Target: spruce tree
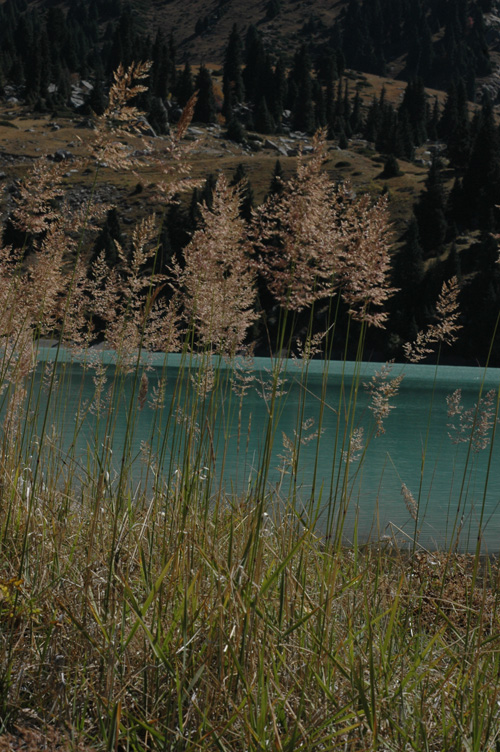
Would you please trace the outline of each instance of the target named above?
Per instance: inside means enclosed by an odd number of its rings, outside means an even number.
[[[160,97],[152,96],[150,104],[147,114],[147,118],[149,123],[157,135],[161,134],[163,135],[169,133],[169,124],[168,113],[163,101]]]
[[[176,97],[180,107],[184,107],[194,93],[194,86],[191,68],[189,61],[186,62],[182,71],[178,78],[176,86]]]
[[[426,126],[427,114],[427,107],[426,96],[422,78],[415,78],[408,82],[399,110],[400,114],[406,112],[412,132],[412,139],[414,144],[418,146],[424,143],[427,138]]]
[[[212,79],[211,75],[208,69],[202,64],[199,69],[196,79],[195,88],[197,91],[197,100],[193,116],[194,122],[209,123],[213,123],[216,119],[216,110]]]
[[[237,116],[233,114],[229,122],[226,132],[226,137],[236,143],[243,144],[247,142],[247,135],[245,129],[240,121]]]
[[[275,130],[275,125],[274,120],[269,110],[265,97],[262,97],[257,106],[254,115],[254,127],[257,132],[264,134],[272,134]]]
[[[456,96],[455,117],[451,124],[446,140],[448,152],[448,156],[453,165],[460,168],[466,167],[469,160],[471,147],[471,133],[466,89],[464,81],[460,80],[456,89]]]
[[[281,10],[281,5],[280,0],[268,0],[266,7],[266,19],[271,20],[277,17]]]
[[[88,105],[97,116],[102,115],[106,108],[106,95],[101,72],[97,71],[93,87],[88,100]]]
[[[245,40],[245,51],[244,53],[245,67],[242,74],[244,87],[246,94],[247,100],[256,105],[261,95],[262,89],[262,75],[265,64],[265,52],[260,33],[254,25],[250,25],[248,29]]]
[[[281,164],[278,158],[275,164],[268,192],[268,196],[279,195],[283,194],[284,188],[284,172]]]
[[[226,95],[231,91],[231,102],[229,104],[232,109],[233,103],[238,103],[242,101],[244,97],[244,89],[242,73],[242,53],[243,45],[239,34],[237,25],[234,24],[230,35],[225,53],[223,72],[223,87],[225,96],[224,103],[224,109],[226,106]],[[227,116],[225,109],[223,113]]]
[[[445,214],[446,199],[443,185],[440,159],[434,156],[429,169],[424,189],[414,209],[417,220],[423,250],[427,255],[439,249],[445,239],[448,225]]]
[[[481,112],[476,124],[476,133],[469,160],[463,179],[463,193],[465,202],[468,207],[470,218],[480,226],[486,226],[491,207],[498,205],[500,201],[500,144],[498,131],[495,121],[491,100],[485,95]]]
[[[237,166],[230,184],[232,186],[237,186],[240,192],[241,200],[240,209],[240,213],[243,219],[250,221],[254,202],[254,194],[245,166],[241,163]]]
[[[368,110],[363,134],[365,139],[371,142],[376,142],[379,133],[382,117],[382,110],[379,101],[373,96],[371,104]]]
[[[424,277],[423,251],[420,242],[420,238],[417,219],[413,216],[408,226],[405,236],[405,241],[404,245],[399,252],[396,257],[394,277],[394,284],[401,290],[401,295],[406,302],[413,303],[417,300],[419,293],[419,289]]]
[[[119,259],[117,244],[118,242],[123,249],[124,245],[124,239],[121,231],[117,209],[114,207],[107,212],[105,222],[94,244],[92,255],[92,260],[96,260],[100,253],[104,251],[105,260],[108,266],[112,268],[118,263]]]
[[[308,133],[314,132],[315,126],[314,112],[312,95],[313,93],[313,85],[311,73],[312,64],[309,55],[305,46],[302,46],[295,56],[293,66],[289,77],[291,82],[295,84],[296,88],[296,95],[292,110],[292,123],[295,130],[302,131]]]
[[[351,133],[354,134],[361,133],[363,129],[364,125],[362,113],[362,107],[361,98],[358,89],[356,92],[353,103],[352,110],[350,118],[350,123]]]
[[[285,65],[281,56],[277,61],[273,74],[272,83],[272,95],[270,104],[267,105],[271,107],[271,113],[274,119],[275,125],[277,130],[280,130],[284,105],[287,93],[286,70]]]

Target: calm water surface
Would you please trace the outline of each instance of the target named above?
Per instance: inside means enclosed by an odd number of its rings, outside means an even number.
[[[282,395],[277,402],[277,421],[266,488],[279,489],[285,499],[293,487],[299,507],[313,497],[322,507],[317,527],[325,526],[329,505],[337,504],[339,486],[345,485],[349,501],[345,525],[345,539],[350,540],[357,520],[359,538],[394,536],[401,542],[412,539],[417,529],[420,544],[431,548],[450,546],[460,528],[459,548],[473,550],[481,526],[483,550],[500,550],[500,460],[498,440],[477,452],[470,450],[469,443],[454,443],[449,436],[452,419],[448,418],[446,397],[461,388],[464,411],[476,405],[483,380],[483,395],[494,389],[493,411],[500,382],[500,369],[483,370],[469,367],[394,365],[390,376],[405,374],[398,396],[391,401],[395,406],[384,423],[385,433],[375,438],[373,416],[369,409],[370,397],[363,386],[382,365],[361,363],[358,374],[355,364],[329,363],[326,382],[323,363],[311,362],[306,380],[292,360],[284,362]],[[268,423],[269,401],[262,397],[270,381],[271,360],[256,358],[253,365],[255,378],[240,406],[232,390],[226,388],[206,443],[211,451],[199,461],[212,467],[212,485],[240,492],[256,481]],[[57,425],[83,466],[97,449],[102,450],[106,432],[104,419],[97,425],[96,411],[87,411],[85,418],[75,419],[76,411],[91,404],[96,391],[92,371],[83,378],[80,365],[60,362],[58,372],[66,386],[64,404],[53,408],[49,425]],[[178,422],[162,417],[147,404],[135,416],[129,451],[135,479],[144,478],[145,466],[140,457],[141,442],[147,442],[161,458],[165,482],[181,471],[183,453]],[[123,379],[123,391],[113,399],[113,465],[117,473],[127,441],[125,433],[134,382],[133,374]],[[168,356],[166,369],[164,356],[154,356],[148,369],[149,397],[160,376],[167,376],[165,406],[175,403],[180,385],[185,390],[186,378],[178,381],[180,356]],[[365,450],[346,466],[343,437],[346,427],[364,429]],[[296,476],[290,471],[290,444],[303,423],[302,439],[313,435],[321,424],[321,435],[301,444]],[[400,491],[404,482],[420,506],[417,523],[411,518]],[[109,354],[100,355],[108,367],[106,390],[114,378]],[[222,384],[229,375],[227,364],[216,371]],[[42,351],[41,361],[54,359],[54,350]],[[207,436],[202,417],[198,414],[200,434]],[[322,387],[325,383],[324,405],[321,409]],[[348,406],[356,403],[354,419]],[[203,409],[210,410],[210,400],[205,400]],[[178,414],[177,421],[190,419]]]

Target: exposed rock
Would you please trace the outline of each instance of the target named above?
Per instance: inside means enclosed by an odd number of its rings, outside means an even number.
[[[59,162],[67,160],[73,160],[74,156],[72,152],[62,149],[58,149],[53,155],[49,155],[48,159],[49,158],[56,162]]]

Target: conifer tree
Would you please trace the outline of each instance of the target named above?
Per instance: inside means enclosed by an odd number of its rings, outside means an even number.
[[[268,196],[277,195],[281,195],[284,190],[284,171],[280,162],[278,158],[275,164],[268,192]]]
[[[211,75],[208,69],[202,64],[199,69],[196,79],[195,88],[198,93],[193,118],[194,122],[209,123],[213,123],[216,119],[216,110],[212,79]]]
[[[481,112],[476,124],[476,133],[469,161],[463,179],[463,192],[465,203],[468,207],[470,219],[475,219],[479,226],[486,226],[491,207],[498,205],[500,201],[500,146],[498,130],[495,121],[491,100],[485,95]]]
[[[276,129],[280,130],[284,105],[287,94],[286,69],[283,59],[280,56],[277,61],[273,74],[272,83],[272,93],[271,102],[267,104],[271,109],[271,113],[274,119]]]
[[[170,86],[170,60],[167,46],[162,31],[158,30],[152,50],[152,65],[150,75],[150,93],[155,97],[166,99]]]
[[[361,98],[358,89],[356,92],[353,103],[352,108],[350,119],[350,123],[351,133],[354,134],[362,132],[364,125],[362,113],[362,107]]]
[[[445,239],[447,230],[447,223],[445,213],[446,200],[442,180],[440,159],[434,156],[429,169],[424,189],[414,209],[418,224],[419,233],[423,250],[427,255],[440,248]]]
[[[382,116],[382,109],[378,100],[374,96],[367,113],[364,130],[364,138],[369,141],[374,142],[377,140],[380,128]]]
[[[117,242],[123,249],[124,245],[124,239],[121,231],[117,209],[114,207],[107,212],[106,220],[95,242],[92,256],[92,260],[96,260],[100,253],[104,251],[105,261],[112,269],[119,261]]]
[[[427,138],[426,126],[427,112],[427,106],[425,90],[422,78],[417,77],[408,82],[399,110],[400,113],[406,112],[412,132],[412,141],[417,146],[423,144]]]
[[[263,95],[260,100],[256,108],[254,115],[254,127],[257,132],[264,134],[272,134],[275,130],[275,125],[274,120],[269,110],[266,99]]]
[[[280,0],[268,0],[266,7],[266,19],[271,20],[277,17],[281,10],[281,5]]]
[[[400,289],[400,296],[404,302],[404,305],[414,313],[414,304],[419,299],[420,287],[424,277],[423,251],[421,246],[417,220],[414,216],[410,222],[405,235],[405,243],[397,255],[394,270],[394,283],[396,287]]]
[[[235,142],[236,143],[244,144],[247,140],[247,135],[245,129],[243,125],[236,115],[233,114],[229,122],[226,132],[226,137]]]
[[[326,124],[326,110],[322,87],[316,79],[313,79],[313,99],[314,107],[315,129],[316,130],[325,126]],[[348,122],[346,122],[346,130],[348,130],[350,135],[350,126]]]
[[[245,167],[241,162],[237,167],[229,186],[238,186],[240,191],[241,200],[240,207],[240,216],[247,221],[250,221],[252,214],[252,210],[254,203],[254,193]]]
[[[102,115],[106,108],[106,94],[101,71],[100,70],[96,72],[96,76],[94,81],[94,85],[88,100],[88,105],[97,116]]]
[[[247,32],[245,40],[245,54],[244,52],[245,67],[242,74],[244,87],[247,98],[252,103],[256,104],[261,96],[262,79],[261,75],[265,65],[265,53],[260,33],[254,25],[250,25]]]
[[[439,105],[437,97],[435,96],[433,106],[431,111],[430,109],[427,119],[427,133],[429,140],[434,141],[438,140],[438,131],[440,115],[439,109]]]
[[[194,93],[194,86],[191,68],[189,61],[186,61],[183,69],[177,80],[176,89],[176,97],[180,107],[184,107]]]
[[[212,208],[213,202],[213,194],[217,181],[216,177],[213,173],[209,173],[207,177],[200,193],[200,203],[204,203],[209,209]]]
[[[232,108],[233,104],[241,102],[244,97],[244,89],[242,71],[242,53],[243,45],[239,34],[237,25],[234,24],[230,35],[225,53],[223,70],[224,112],[227,118],[226,107],[226,98],[231,92],[231,100],[228,104],[228,112],[230,107]]]
[[[454,113],[455,117],[450,126],[446,140],[448,152],[448,156],[452,164],[460,168],[465,168],[469,160],[471,147],[471,133],[466,89],[464,81],[460,80],[456,89],[456,104]]]
[[[305,46],[302,46],[296,54],[294,58],[294,63],[289,77],[291,82],[295,84],[296,88],[296,96],[292,108],[292,121],[294,129],[308,133],[312,133],[315,128],[315,123],[312,94],[313,88],[311,73],[312,64],[309,55]]]

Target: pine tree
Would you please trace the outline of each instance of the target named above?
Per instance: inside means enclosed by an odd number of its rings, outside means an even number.
[[[231,99],[228,103],[228,111],[234,104],[242,101],[244,97],[244,89],[242,73],[242,51],[243,47],[236,23],[234,24],[229,38],[224,60],[223,73],[224,107],[226,107],[226,97],[231,91]],[[228,115],[224,109],[224,113],[228,118]]]
[[[213,207],[213,194],[217,181],[216,177],[213,173],[209,173],[206,179],[200,194],[200,203],[204,203],[209,209]]]
[[[268,196],[277,195],[281,195],[284,190],[284,171],[281,164],[279,160],[277,160],[274,167],[273,173],[269,187]]]
[[[176,86],[176,97],[180,107],[184,107],[194,93],[194,87],[191,68],[189,61],[186,61],[182,72],[178,78]]]
[[[485,95],[481,113],[475,125],[476,133],[469,161],[463,179],[463,193],[465,202],[468,207],[470,218],[481,226],[485,226],[491,207],[498,205],[500,201],[500,147],[499,136],[490,99]]]
[[[442,180],[440,159],[434,156],[426,180],[425,187],[414,209],[417,220],[423,250],[427,255],[440,248],[445,239],[447,230],[447,223],[445,213],[446,200]]]
[[[163,100],[159,97],[152,96],[148,110],[147,117],[149,123],[157,135],[158,134],[166,135],[169,131],[169,124],[168,113]]]
[[[243,81],[247,99],[254,104],[257,103],[262,93],[262,75],[265,64],[265,53],[261,36],[257,29],[254,25],[250,25],[247,32],[245,42],[245,67],[243,71]]]
[[[315,126],[313,102],[312,97],[313,87],[311,73],[312,64],[309,55],[305,46],[302,46],[294,58],[294,64],[290,73],[290,81],[294,83],[296,87],[296,97],[292,109],[292,121],[294,129],[308,133],[314,132]]]
[[[247,221],[251,219],[254,202],[254,194],[245,166],[240,163],[237,167],[229,186],[239,186],[240,193],[241,197],[240,212],[241,217]]]
[[[226,132],[226,137],[236,143],[243,144],[247,142],[247,135],[245,130],[241,122],[236,115],[233,115],[230,120]]]
[[[384,168],[381,174],[381,178],[388,179],[400,176],[402,173],[398,162],[394,154],[390,154],[387,158],[384,164]]]
[[[102,115],[106,108],[106,95],[101,72],[97,71],[94,85],[88,100],[88,104],[92,111],[97,115]]]
[[[434,141],[438,140],[438,131],[440,115],[439,109],[439,105],[437,97],[435,97],[432,109],[429,113],[427,119],[427,133],[429,140]]]
[[[96,260],[98,256],[103,250],[106,262],[112,269],[119,261],[117,242],[123,249],[124,245],[124,239],[121,231],[117,209],[114,207],[108,211],[104,225],[99,234],[94,244],[92,255],[92,260]]]
[[[287,94],[286,69],[282,58],[279,57],[274,70],[272,82],[271,113],[274,119],[275,125],[277,130],[280,130],[284,105]]]
[[[406,112],[412,132],[412,141],[417,146],[423,144],[427,138],[426,125],[427,108],[426,95],[422,78],[416,78],[409,81],[405,90],[404,96],[399,109],[400,114]]]
[[[193,118],[194,122],[209,123],[213,123],[216,119],[216,111],[215,100],[211,75],[208,69],[202,64],[199,69],[196,79],[195,88],[198,93]]]
[[[152,50],[152,65],[150,75],[150,93],[155,97],[166,99],[168,93],[170,88],[170,78],[171,74],[170,67],[170,60],[167,46],[162,31],[158,30]]]
[[[373,96],[371,104],[368,110],[363,134],[365,139],[372,142],[376,142],[379,133],[382,116],[382,110],[379,101]]]
[[[273,117],[269,111],[265,97],[262,97],[258,104],[254,114],[254,127],[257,132],[264,134],[272,134],[275,130],[275,125]]]
[[[271,20],[277,17],[281,11],[281,5],[280,0],[268,0],[266,7],[266,19]]]
[[[455,118],[451,123],[446,140],[449,158],[453,165],[462,168],[466,167],[469,160],[471,147],[471,133],[469,117],[468,104],[465,84],[462,79],[457,85],[456,94]]]
[[[362,107],[361,98],[358,90],[356,90],[350,120],[351,133],[353,134],[362,133],[364,125],[362,113]]]

